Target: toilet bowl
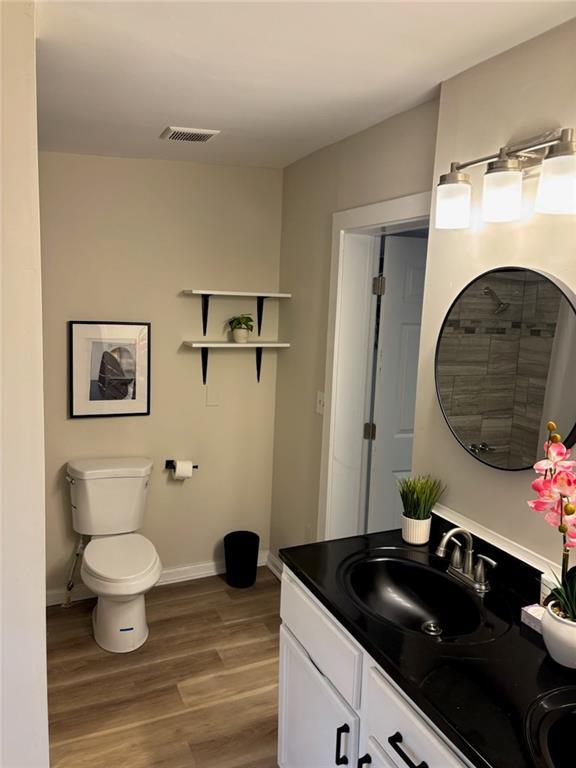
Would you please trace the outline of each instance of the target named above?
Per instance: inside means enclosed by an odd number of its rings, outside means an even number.
[[[158,554],[150,541],[138,533],[129,533],[120,535],[95,537],[86,545],[81,568],[81,577],[86,586],[98,596],[98,602],[92,615],[94,637],[99,646],[110,652],[123,653],[138,649],[148,638],[148,627],[146,619],[144,594],[156,584],[160,576],[162,568]]]

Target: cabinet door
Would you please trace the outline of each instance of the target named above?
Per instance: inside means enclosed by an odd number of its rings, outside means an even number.
[[[280,632],[280,686],[279,709],[279,747],[278,760],[280,768],[331,768],[342,765],[352,768],[356,767],[359,723],[358,717],[342,698],[326,677],[319,672],[300,645],[283,625]]]

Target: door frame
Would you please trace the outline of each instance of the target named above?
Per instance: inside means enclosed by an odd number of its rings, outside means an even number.
[[[366,442],[363,438],[361,426],[366,410],[369,381],[369,348],[373,334],[370,323],[374,298],[372,291],[373,264],[381,236],[426,224],[430,218],[431,192],[424,192],[334,213],[332,224],[332,247],[325,377],[325,403],[322,442],[317,536],[319,540],[361,533],[360,525],[364,515],[362,473],[365,466]],[[357,509],[356,521],[350,519],[351,505]],[[347,527],[342,524],[347,518]]]

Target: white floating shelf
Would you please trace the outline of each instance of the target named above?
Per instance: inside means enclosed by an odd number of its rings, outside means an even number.
[[[269,341],[240,343],[232,342],[200,341],[193,340],[185,340],[182,345],[194,349],[198,349],[201,351],[202,365],[202,378],[204,386],[207,380],[208,363],[209,349],[230,349],[243,350],[250,349],[255,350],[256,360],[256,367],[257,381],[260,381],[262,354],[264,349],[270,349],[289,348],[291,344],[284,342]]]
[[[262,329],[262,324],[264,304],[267,299],[287,299],[292,297],[292,294],[287,293],[269,292],[249,292],[227,291],[221,291],[205,289],[186,289],[181,292],[185,295],[196,296],[201,296],[202,306],[202,318],[203,334],[207,335],[209,307],[211,298],[218,297],[255,298],[257,306],[257,331],[259,336]]]
[[[248,342],[244,343],[226,342],[198,341],[183,341],[184,345],[194,349],[209,348],[226,348],[230,349],[263,348],[286,348],[290,347],[290,343],[276,342]]]
[[[191,289],[183,290],[183,294],[190,295],[213,296],[246,297],[259,298],[275,298],[279,299],[284,298],[291,298],[292,294],[288,293],[268,292],[249,292],[227,291]]]

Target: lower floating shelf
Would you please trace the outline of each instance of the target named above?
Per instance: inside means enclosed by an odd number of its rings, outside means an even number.
[[[194,349],[200,349],[202,358],[202,376],[204,386],[207,380],[208,361],[209,349],[234,349],[238,350],[247,349],[254,349],[256,354],[256,363],[257,381],[260,381],[262,353],[263,349],[268,349],[289,348],[291,344],[283,342],[248,342],[244,343],[226,342],[192,341],[183,341],[184,346]]]

